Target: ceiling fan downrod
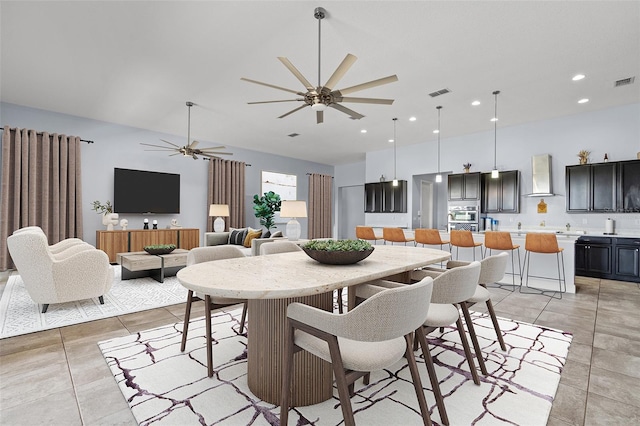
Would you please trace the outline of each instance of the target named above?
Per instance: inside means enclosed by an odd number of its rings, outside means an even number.
[[[190,113],[191,107],[195,104],[192,102],[187,100],[186,105],[188,108],[188,134],[187,145],[185,146],[189,147],[190,145]],[[186,151],[183,155],[187,155]]]
[[[314,9],[314,16],[318,21],[318,82],[317,87],[321,87],[321,23],[322,19],[326,16],[326,11],[323,7],[318,7]]]

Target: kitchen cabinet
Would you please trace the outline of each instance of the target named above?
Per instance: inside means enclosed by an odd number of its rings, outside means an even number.
[[[365,184],[365,213],[406,213],[407,209],[407,181],[403,180],[398,180],[398,186],[393,186],[392,181],[369,183]]]
[[[612,163],[603,163],[569,166],[567,166],[565,172],[566,194],[566,212],[612,212],[617,210],[618,190],[617,178],[618,168],[618,164],[614,162]]]
[[[575,274],[582,276],[601,278],[623,281],[640,282],[640,238],[617,238],[584,236],[579,238],[575,244]]]
[[[491,178],[491,173],[486,173],[482,174],[482,198],[481,209],[482,213],[519,213],[520,209],[519,201],[520,197],[520,172],[516,170],[510,171],[500,172],[499,177],[495,179]]]
[[[633,160],[631,161],[623,161],[618,163],[619,169],[619,193],[620,195],[618,203],[619,211],[624,212],[640,212],[640,160]]]
[[[481,175],[478,171],[478,173],[474,173],[452,174],[448,175],[448,198],[450,201],[465,200],[479,200],[481,191],[480,189]]]

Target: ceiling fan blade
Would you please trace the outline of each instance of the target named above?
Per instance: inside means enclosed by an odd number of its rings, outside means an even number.
[[[364,117],[364,115],[362,115],[352,110],[337,103],[330,103],[329,106],[342,112],[349,115],[350,116],[355,119],[360,119]]]
[[[323,122],[323,111],[316,111],[317,123],[318,124],[324,123]]]
[[[308,106],[309,105],[305,104],[292,110],[278,117],[279,118],[283,118],[295,112],[299,111],[299,110]]]
[[[152,152],[150,151],[163,152],[167,152],[174,151],[176,150],[170,149],[171,150],[161,149],[145,149],[142,151],[147,151]]]
[[[144,143],[139,143],[142,145],[148,146],[155,147],[167,150],[174,150],[174,148],[169,147],[165,146],[162,146],[150,144]]]
[[[291,99],[287,100],[281,100],[267,101],[263,101],[249,102],[246,104],[256,104],[275,103],[285,102],[300,101],[304,101],[304,99]]]
[[[177,148],[180,148],[180,146],[166,140],[162,139],[160,139],[160,140]]]
[[[294,74],[299,81],[304,85],[307,90],[311,92],[315,92],[316,88],[304,77],[286,57],[277,57],[287,68],[290,72]]]
[[[393,104],[394,100],[392,99],[369,98],[351,97],[335,97],[336,101],[339,102],[358,103],[381,104],[389,105]]]
[[[242,77],[241,80],[273,88],[280,90],[286,91],[292,93],[302,96],[304,96],[304,93],[290,89],[289,89],[274,85],[258,81]]]
[[[168,155],[170,156],[183,155],[182,153],[178,152],[176,153]]]
[[[342,62],[334,72],[333,74],[326,83],[324,87],[329,88],[327,89],[332,90],[335,86],[342,78],[350,68],[354,64],[357,59],[357,57],[351,54],[347,54],[347,55]]]
[[[202,148],[197,151],[202,151],[204,152],[213,150],[226,149],[226,146],[219,146],[215,147],[212,147]]]
[[[362,90],[375,87],[393,82],[398,81],[397,75],[390,76],[368,82],[353,86],[343,89],[338,90],[340,96],[341,95],[351,93]]]
[[[187,148],[192,149],[199,144],[199,142],[195,140],[193,140],[187,147]]]
[[[233,155],[233,153],[222,153],[210,154],[202,153],[198,155],[205,156],[211,158],[215,158],[220,155]]]

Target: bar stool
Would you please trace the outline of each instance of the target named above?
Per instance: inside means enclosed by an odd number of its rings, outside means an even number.
[[[407,242],[414,242],[415,246],[415,238],[407,238],[404,233],[403,229],[395,227],[397,228],[383,228],[383,238],[385,241],[385,245],[387,241],[392,243],[397,242],[401,242],[405,244],[405,246]]]
[[[441,239],[439,231],[436,229],[429,229],[421,228],[415,230],[415,244],[419,243],[423,245],[439,245],[442,251],[442,246],[446,244],[449,245],[449,251],[451,251],[450,241]]]
[[[511,291],[514,291],[516,286],[515,281],[514,256],[513,250],[517,250],[518,256],[518,262],[519,268],[518,273],[520,277],[520,286],[522,283],[522,270],[519,245],[513,245],[510,233],[506,232],[490,231],[486,231],[484,235],[485,239],[484,242],[485,248],[484,257],[487,257],[487,250],[489,251],[489,255],[491,255],[493,250],[510,251],[511,255],[512,277],[512,286]],[[498,287],[502,288],[504,285],[496,282]]]
[[[359,239],[370,241],[374,241],[374,244],[376,244],[378,239],[382,241],[383,237],[376,236],[374,232],[373,227],[363,226],[356,226],[356,238]]]
[[[471,231],[465,230],[451,230],[450,232],[451,246],[456,246],[456,260],[458,257],[459,247],[468,248],[472,248],[473,252],[473,260],[475,260],[475,248],[480,246],[480,253],[482,259],[482,243],[476,243],[473,238]]]
[[[566,278],[564,268],[563,248],[558,247],[557,238],[555,234],[539,233],[527,233],[525,239],[525,256],[523,270],[523,275],[526,268],[526,274],[525,287],[536,290],[541,294],[553,293],[550,297],[562,299],[562,293],[566,291]],[[557,262],[559,291],[546,290],[533,287],[529,287],[528,283],[529,279],[529,270],[531,253],[546,254],[555,254]],[[556,279],[552,277],[539,277],[537,278],[550,279]],[[557,292],[561,295],[558,297],[554,296]],[[522,284],[519,291],[522,292]]]

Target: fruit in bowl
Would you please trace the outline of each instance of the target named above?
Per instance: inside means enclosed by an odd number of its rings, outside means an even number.
[[[302,246],[303,251],[311,258],[321,263],[328,264],[339,265],[354,264],[366,258],[372,253],[374,249],[371,244],[363,240],[313,240]]]

